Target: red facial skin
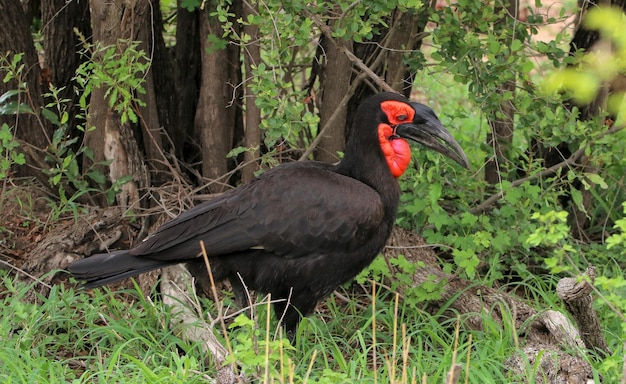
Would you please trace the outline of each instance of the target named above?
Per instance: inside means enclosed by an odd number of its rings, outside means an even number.
[[[390,124],[382,123],[378,125],[378,130],[380,145],[392,175],[397,178],[401,176],[407,168],[410,162],[410,148],[408,143],[402,138],[395,136],[395,125],[413,121],[414,115],[414,111],[412,107],[400,101],[385,101],[381,104],[381,108],[389,120]]]

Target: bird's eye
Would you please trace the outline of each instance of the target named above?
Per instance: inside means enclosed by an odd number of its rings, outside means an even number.
[[[398,121],[406,121],[407,119],[407,115],[403,114],[401,115],[399,115],[396,117]]]

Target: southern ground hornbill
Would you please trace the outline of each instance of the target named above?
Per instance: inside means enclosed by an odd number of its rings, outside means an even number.
[[[295,162],[277,166],[251,182],[186,211],[160,228],[135,248],[96,255],[71,263],[68,267],[73,276],[85,282],[84,288],[93,288],[175,263],[187,263],[194,276],[208,275],[200,252],[200,241],[204,241],[215,280],[229,279],[239,300],[245,295],[244,287],[264,293],[271,293],[276,315],[283,316],[284,324],[289,334],[293,335],[302,315],[312,312],[317,302],[351,279],[370,263],[385,245],[393,226],[399,202],[400,188],[396,179],[406,170],[410,160],[410,149],[406,139],[420,143],[451,158],[467,169],[468,162],[464,152],[430,108],[393,93],[381,93],[368,98],[359,108],[341,161],[336,165],[313,162]]]

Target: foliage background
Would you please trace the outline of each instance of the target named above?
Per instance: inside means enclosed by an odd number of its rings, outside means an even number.
[[[623,2],[613,2],[617,9],[582,12],[574,1],[561,4],[523,4],[462,0],[449,4],[413,1],[335,2],[207,2],[185,0],[129,2],[145,19],[133,19],[132,32],[109,41],[91,18],[93,32],[69,22],[76,62],[70,77],[55,84],[45,73],[69,66],[51,61],[52,19],[80,2],[73,2],[46,21],[47,1],[29,17],[30,2],[15,20],[28,26],[33,46],[44,57],[41,69],[25,51],[7,49],[8,39],[2,40],[1,70],[3,78],[0,139],[3,211],[19,212],[6,220],[2,231],[5,263],[20,267],[30,248],[19,235],[44,236],[50,225],[81,216],[89,206],[122,205],[141,228],[122,241],[131,242],[148,232],[156,213],[181,210],[194,204],[193,192],[211,193],[236,186],[272,165],[303,158],[337,160],[356,105],[367,94],[389,87],[431,105],[465,150],[473,169],[465,173],[436,154],[415,150],[414,165],[400,181],[404,192],[397,225],[420,233],[436,250],[445,271],[522,296],[538,308],[561,307],[553,291],[559,277],[577,275],[589,265],[597,267],[595,302],[612,355],[590,361],[598,374],[616,378],[623,374],[625,291],[624,272],[625,196],[624,81],[626,42],[618,27],[623,24]],[[1,348],[6,357],[19,350],[21,360],[0,364],[3,375],[18,382],[59,376],[67,379],[117,381],[105,373],[114,366],[143,380],[187,379],[212,365],[194,356],[195,349],[163,327],[167,309],[142,301],[127,314],[114,293],[96,293],[90,298],[56,286],[42,301],[51,306],[34,306],[23,300],[29,286],[3,274],[3,305],[16,313],[2,316],[8,343]],[[268,360],[285,381],[290,368],[296,381],[317,380],[348,380],[382,380],[370,372],[372,340],[386,339],[387,365],[380,374],[395,378],[403,350],[411,355],[407,377],[441,381],[452,362],[452,353],[472,354],[470,382],[514,380],[500,377],[505,361],[517,349],[508,330],[487,329],[471,348],[466,333],[455,347],[451,323],[441,323],[418,310],[428,295],[418,290],[404,298],[398,311],[391,293],[362,297],[349,290],[345,293],[369,308],[368,312],[334,298],[325,305],[330,316],[305,322],[304,339],[327,345],[320,350],[284,351],[272,344],[273,357],[260,359],[249,340],[264,344],[263,318],[252,323],[237,319],[240,335],[233,342],[248,370],[266,379]],[[120,136],[120,151],[111,157],[105,153],[104,120]],[[386,334],[370,335],[372,303],[377,297]],[[384,263],[376,262],[358,280],[365,284],[391,274]],[[584,56],[572,42],[585,31],[597,37]],[[402,348],[394,321],[412,325],[403,340],[412,339],[411,347]],[[36,184],[43,193],[28,197],[15,189]],[[115,325],[109,331],[90,327],[88,323]],[[88,345],[101,332],[107,333],[98,346]],[[67,330],[79,328],[85,337]],[[532,366],[526,377],[535,380]]]

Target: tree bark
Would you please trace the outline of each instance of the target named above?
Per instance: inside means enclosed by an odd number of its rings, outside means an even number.
[[[499,107],[499,111],[494,111],[492,115],[487,118],[492,131],[487,136],[487,145],[493,150],[493,154],[487,160],[485,166],[485,180],[490,184],[497,184],[501,182],[504,174],[504,179],[508,179],[508,170],[510,167],[509,150],[512,142],[514,129],[514,117],[515,113],[514,96],[509,99],[503,97],[508,94],[515,95],[515,78],[504,82],[495,92],[500,95],[499,99],[502,101]],[[506,12],[494,27],[496,29],[510,28],[512,24],[508,21],[516,18],[519,12],[519,0],[510,0],[502,6],[498,5],[494,7],[494,12],[498,13],[505,6]]]
[[[22,5],[27,24],[30,25],[32,24],[34,20],[41,16],[41,0],[21,0]]]
[[[175,59],[175,86],[177,98],[176,103],[176,123],[171,126],[171,136],[175,146],[177,158],[190,163],[199,162],[200,152],[199,138],[194,132],[194,119],[199,97],[201,54],[199,27],[199,10],[189,11],[181,6],[182,0],[178,0],[176,32]]]
[[[165,153],[174,151],[174,129],[177,111],[176,106],[177,95],[175,88],[175,77],[174,70],[175,66],[171,51],[166,46],[163,33],[164,29],[164,23],[159,1],[153,0],[150,23],[153,31],[149,37],[150,46],[154,47],[152,56],[152,64],[151,68],[156,104],[157,118],[162,131],[161,135],[163,138],[162,146]]]
[[[321,100],[319,128],[325,127],[333,114],[339,109],[334,121],[338,122],[328,127],[326,131],[317,133],[323,135],[315,153],[315,159],[322,162],[333,163],[339,161],[338,152],[344,150],[347,130],[345,126],[347,113],[347,107],[340,102],[350,87],[352,71],[352,65],[349,59],[340,49],[338,44],[350,48],[353,42],[345,39],[338,39],[336,44],[326,39],[321,40],[322,50],[325,54],[324,61],[320,75]]]
[[[245,69],[245,82],[246,86],[244,92],[245,117],[244,136],[244,144],[247,149],[244,155],[244,160],[245,164],[242,170],[242,182],[246,183],[254,179],[255,173],[259,168],[259,163],[258,159],[260,155],[261,137],[260,125],[261,123],[261,111],[256,105],[256,97],[254,92],[251,87],[253,66],[258,66],[261,62],[261,57],[258,26],[253,24],[245,24],[243,27],[243,34],[250,36],[250,42],[243,46],[243,53]],[[252,4],[246,2],[243,6],[243,19],[247,20],[248,15],[258,15],[258,4]]]
[[[40,118],[39,112],[43,104],[41,80],[41,72],[38,57],[23,8],[19,0],[2,0],[0,4],[0,25],[4,26],[0,31],[0,54],[9,54],[8,60],[12,60],[15,54],[24,53],[21,63],[25,66],[19,80],[14,79],[8,82],[0,82],[0,95],[10,90],[18,90],[18,83],[26,83],[27,93],[22,93],[12,98],[12,100],[28,105],[35,114],[0,115],[0,125],[5,123],[12,127],[15,136],[35,149],[28,152],[26,167],[22,167],[16,171],[18,176],[36,176],[45,181],[47,178],[41,174],[40,169],[31,168],[27,165],[42,163],[44,157],[41,151],[49,145],[51,134],[50,125]],[[5,78],[6,72],[0,69],[0,78]],[[32,156],[36,156],[40,159],[33,160]]]
[[[117,203],[124,207],[129,207],[140,202],[140,189],[149,186],[149,177],[131,126],[129,122],[122,123],[118,114],[111,110],[105,97],[106,88],[99,88],[93,90],[87,120],[87,126],[96,128],[85,133],[84,145],[94,150],[94,162],[110,161],[107,167],[99,167],[104,174],[108,175],[109,180],[113,182],[128,175],[132,176],[133,180],[123,185],[121,193],[116,196]],[[122,0],[107,2],[91,1],[91,13],[94,40],[105,46],[117,45],[120,50],[125,48],[122,39],[131,39],[135,36],[128,35],[132,31],[136,32],[146,24],[141,18],[141,10],[146,9],[147,0],[139,0],[128,3]],[[94,166],[85,158],[85,169]],[[107,202],[100,200],[100,204],[104,206]]]
[[[199,99],[194,121],[195,129],[200,139],[202,150],[202,176],[210,180],[207,187],[209,191],[214,193],[223,191],[229,181],[222,178],[229,172],[227,154],[232,148],[236,123],[236,107],[239,102],[236,97],[235,86],[239,84],[232,67],[237,65],[237,61],[232,61],[234,54],[235,47],[224,41],[225,47],[216,46],[215,40],[223,35],[222,25],[216,17],[210,16],[211,10],[205,9],[200,12],[201,64],[201,82]]]
[[[75,91],[73,78],[77,69],[82,62],[79,52],[81,48],[80,40],[74,30],[75,29],[90,42],[92,32],[90,20],[89,2],[83,1],[60,2],[53,0],[43,0],[41,6],[43,31],[44,63],[43,73],[46,73],[44,87],[46,87],[48,82],[60,89],[59,94],[60,98],[69,100],[68,104],[64,105],[69,116],[67,125],[68,131],[74,135],[80,133],[74,128],[81,123],[75,119],[80,112],[80,108],[78,104],[79,96]]]
[[[163,151],[163,142],[164,132],[159,121],[159,114],[157,110],[157,100],[155,88],[153,64],[151,65],[144,77],[145,81],[144,85],[145,93],[136,95],[144,104],[138,106],[139,125],[141,129],[140,137],[145,155],[145,161],[153,173],[150,178],[153,185],[160,185],[168,178],[163,174],[166,169],[167,160]],[[122,19],[122,36],[141,43],[138,48],[147,53],[149,59],[153,60],[158,40],[154,36],[159,35],[163,32],[156,28],[152,21],[156,15],[155,9],[159,8],[159,0],[135,0],[131,2],[132,8],[131,18]],[[163,50],[164,46],[157,49]]]
[[[581,337],[587,349],[595,351],[600,356],[604,358],[610,356],[612,352],[602,334],[602,328],[597,315],[593,307],[593,299],[591,294],[593,291],[593,283],[596,276],[594,267],[589,267],[585,273],[588,279],[568,278],[564,278],[560,280],[557,286],[557,293],[560,299],[562,299],[567,309],[572,315],[576,322],[580,330]]]
[[[392,88],[406,97],[410,99],[413,86],[414,73],[410,71],[405,62],[405,56],[408,51],[419,51],[422,40],[422,34],[425,24],[423,15],[398,11],[394,16],[394,22],[392,31],[393,35],[387,37],[388,43],[387,57],[385,61],[385,80]]]
[[[503,100],[498,113],[487,118],[491,129],[487,136],[487,144],[493,151],[492,156],[486,161],[485,168],[485,180],[490,184],[497,184],[501,182],[504,174],[504,179],[507,179],[507,171],[510,165],[508,154],[512,142],[514,127],[514,118],[515,110],[513,100]],[[503,95],[508,92],[515,93],[515,81],[511,80],[503,83],[501,87],[496,90],[496,94]]]

